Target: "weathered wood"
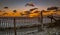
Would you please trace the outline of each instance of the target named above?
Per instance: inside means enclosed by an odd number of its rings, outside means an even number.
[[[43,12],[42,10],[40,15],[42,16],[38,17],[38,22],[41,23],[41,26],[38,26],[38,32],[42,31],[43,29]]]
[[[14,17],[14,31],[15,35],[17,35],[16,30],[16,22]]]

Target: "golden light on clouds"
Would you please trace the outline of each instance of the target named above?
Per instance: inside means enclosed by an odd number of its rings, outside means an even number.
[[[4,12],[0,11],[0,16],[12,17],[23,17],[21,16],[26,17],[39,17],[41,12],[36,10],[32,11],[28,14],[27,15],[25,11],[21,12],[17,11],[16,13],[12,11],[6,12]],[[47,12],[43,12],[43,16],[52,15],[50,14],[55,14],[55,13],[59,15],[60,15],[60,11],[56,12],[52,11],[45,11]]]

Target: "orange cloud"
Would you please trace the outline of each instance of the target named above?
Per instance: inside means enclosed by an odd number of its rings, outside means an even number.
[[[17,11],[16,13],[12,11],[6,12],[1,11],[0,14],[0,16],[4,16],[11,17],[23,17],[21,16],[26,17],[38,17],[42,14],[39,14],[42,12],[38,11],[36,10],[38,9],[31,11],[30,14],[26,15],[26,12],[25,11],[21,12]],[[43,11],[43,16],[52,15],[50,14],[55,14],[55,13],[59,15],[60,15],[60,11],[57,12],[51,11],[46,12],[48,11],[44,12]]]

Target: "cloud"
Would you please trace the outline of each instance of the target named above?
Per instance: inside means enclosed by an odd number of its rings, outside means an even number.
[[[35,6],[34,3],[28,3],[24,6],[30,6],[34,7]]]
[[[39,8],[34,8],[30,9],[30,11],[32,11],[37,9]]]

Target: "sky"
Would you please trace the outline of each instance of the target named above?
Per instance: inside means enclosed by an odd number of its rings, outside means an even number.
[[[0,9],[1,9],[6,6],[10,8],[8,9],[12,9],[15,10],[13,9],[20,10],[28,10],[32,8],[39,8],[37,9],[42,10],[52,6],[55,6],[60,7],[60,0],[0,0]],[[24,6],[28,3],[31,2],[36,5],[34,6],[36,7],[28,6]]]

